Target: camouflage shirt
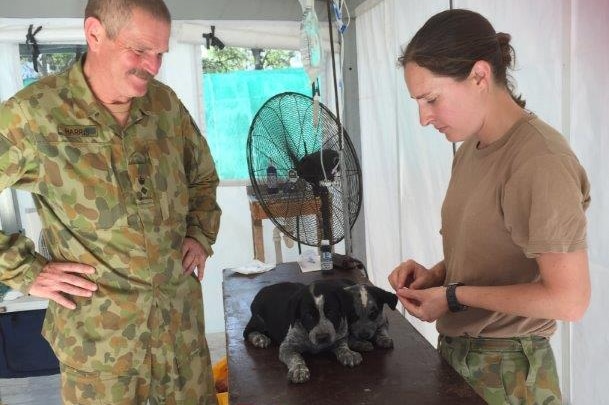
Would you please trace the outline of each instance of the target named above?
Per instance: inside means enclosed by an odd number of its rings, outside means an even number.
[[[153,304],[163,315],[163,323],[173,330],[197,334],[196,324],[201,300],[200,284],[194,277],[182,275],[181,248],[185,235],[197,239],[210,255],[218,231],[221,212],[216,202],[217,174],[208,146],[185,108],[171,89],[157,81],[152,81],[145,96],[133,100],[127,124],[122,128],[107,110],[97,102],[84,77],[82,66],[83,59],[66,72],[45,78],[19,92],[0,107],[0,190],[11,187],[31,192],[42,222],[48,249],[54,261],[86,263],[96,268],[96,272],[88,277],[99,286],[92,298],[73,297],[78,307],[70,311],[50,301],[43,333],[63,363],[82,370],[123,371],[138,368],[151,338],[147,323]],[[22,235],[6,235],[0,232],[0,281],[26,293],[46,262],[35,250],[33,242]],[[175,339],[189,345],[199,344],[189,338]],[[175,350],[194,350],[194,346],[179,348]]]

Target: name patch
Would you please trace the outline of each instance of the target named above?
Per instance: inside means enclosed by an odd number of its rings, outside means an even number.
[[[97,126],[82,126],[74,125],[70,126],[66,125],[60,125],[58,128],[59,135],[60,134],[67,137],[93,137],[97,136]]]

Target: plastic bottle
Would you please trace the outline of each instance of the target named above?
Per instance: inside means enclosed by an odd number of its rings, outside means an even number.
[[[318,19],[314,7],[314,0],[301,0],[303,14],[300,29],[300,49],[303,67],[309,78],[311,83],[315,82],[320,73],[323,57],[322,44]]]
[[[278,192],[278,185],[277,170],[275,166],[274,165],[272,160],[270,160],[268,166],[266,170],[267,176],[267,192],[270,194],[274,194]]]
[[[333,264],[331,248],[328,240],[325,239],[321,241],[320,254],[321,270],[328,272],[333,270]]]
[[[284,183],[283,188],[283,192],[287,194],[291,193],[296,191],[296,185],[298,178],[298,176],[296,170],[292,169],[291,168],[288,172],[288,178],[286,182]]]

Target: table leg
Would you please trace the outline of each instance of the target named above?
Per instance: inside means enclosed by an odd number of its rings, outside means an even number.
[[[254,258],[263,262],[265,261],[264,247],[263,234],[262,219],[256,219],[252,218],[252,230],[254,253]]]

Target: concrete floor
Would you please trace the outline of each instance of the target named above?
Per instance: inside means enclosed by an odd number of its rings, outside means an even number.
[[[0,379],[0,405],[61,405],[61,399],[59,394],[60,378],[58,374],[49,376],[8,379]],[[222,332],[208,334],[207,336],[212,362],[214,363],[226,355],[225,333]]]

